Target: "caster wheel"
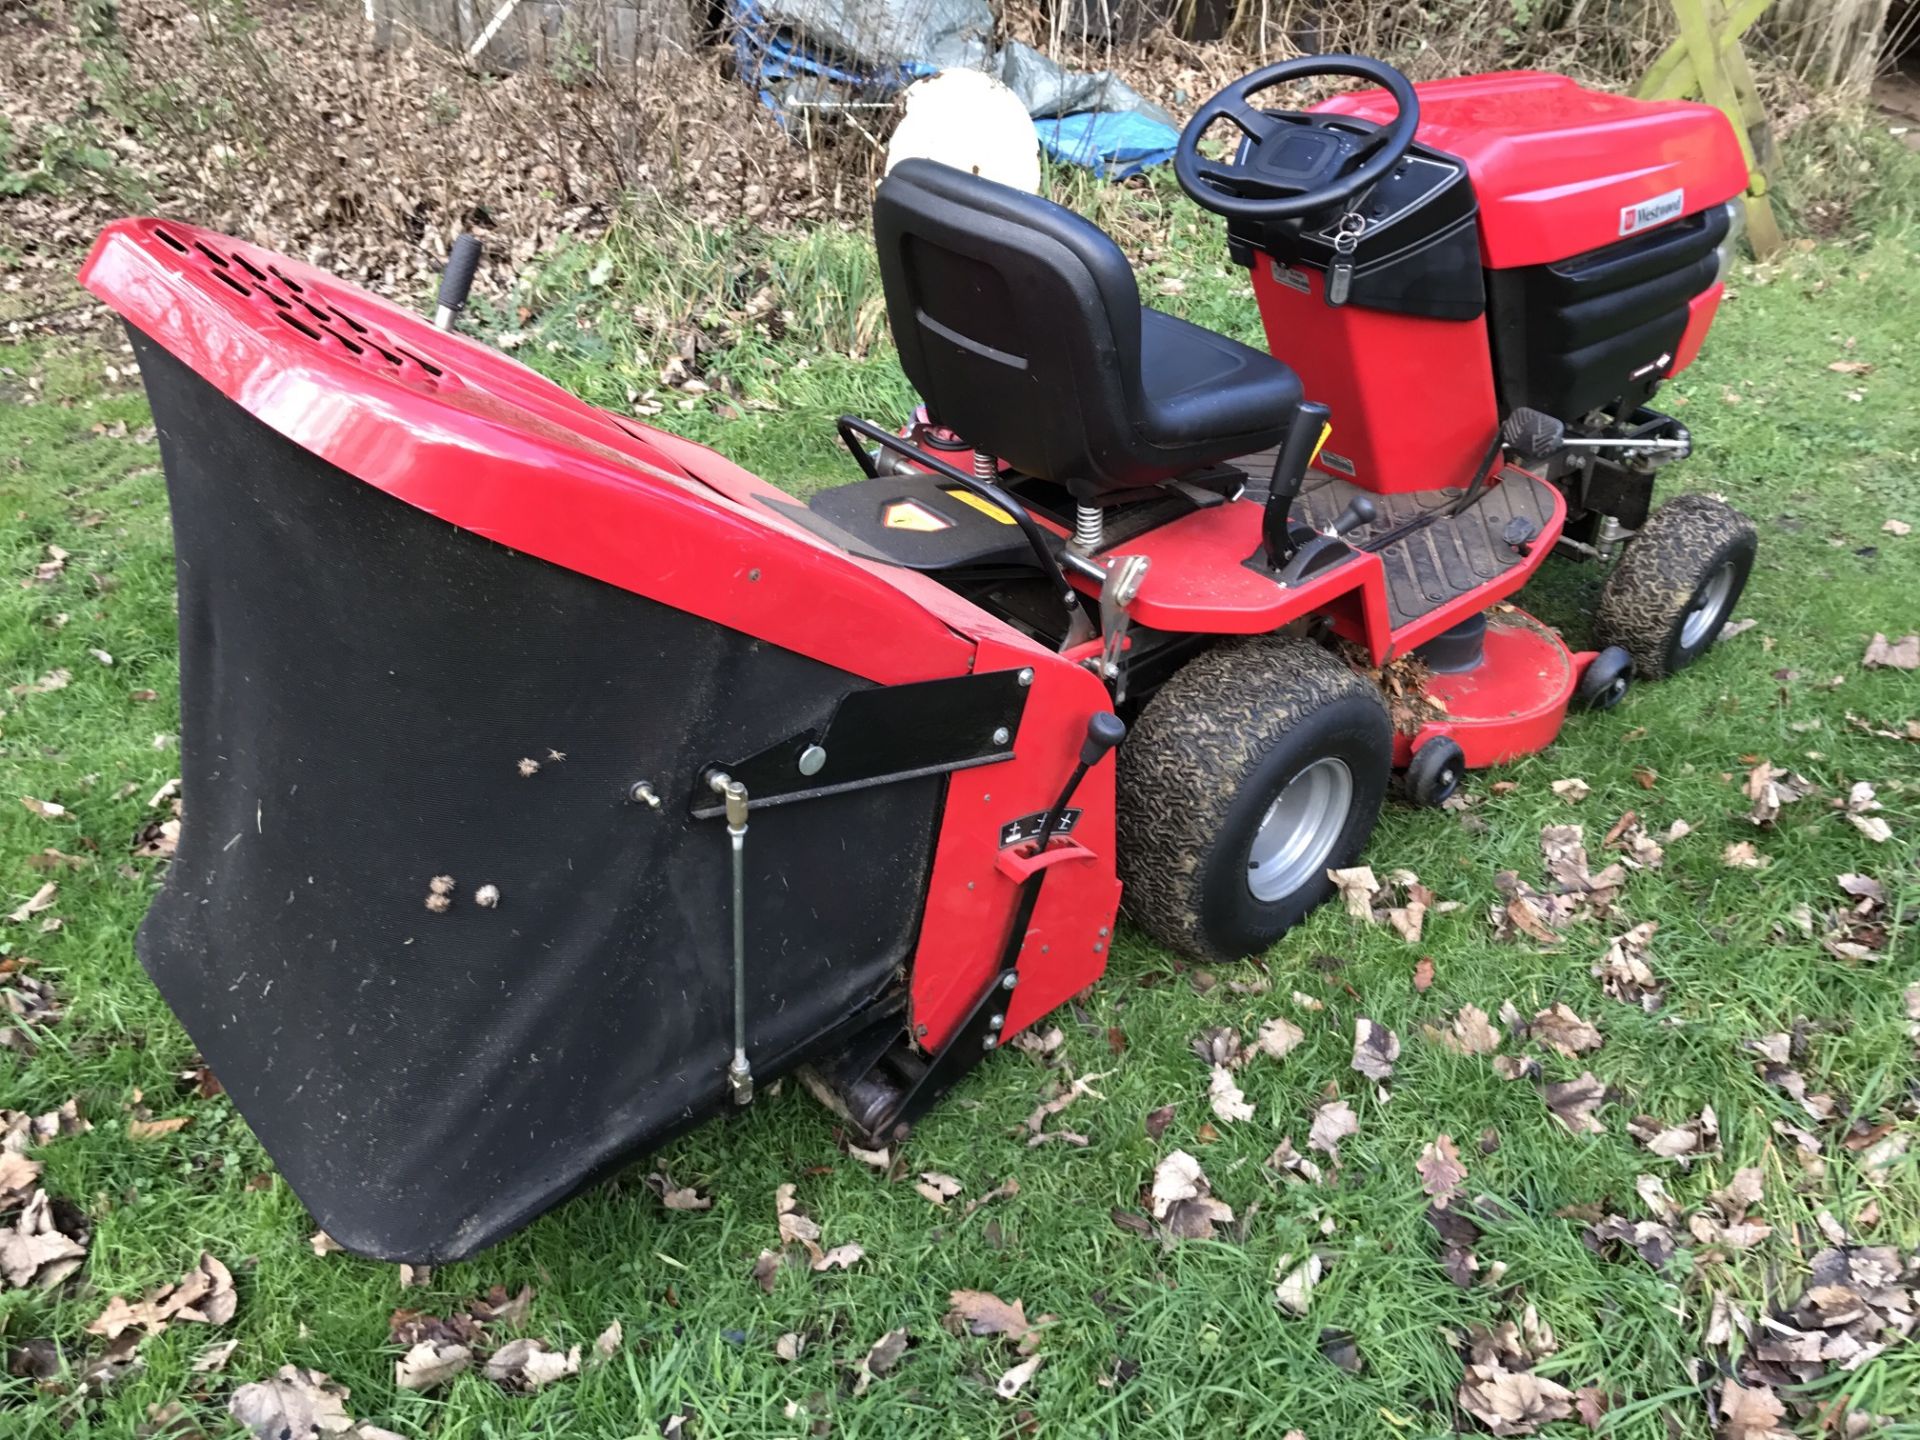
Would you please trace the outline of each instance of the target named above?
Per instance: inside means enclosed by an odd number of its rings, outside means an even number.
[[[1680,495],[1660,507],[1628,544],[1602,590],[1596,616],[1601,639],[1630,653],[1639,676],[1655,680],[1675,673],[1704,655],[1732,614],[1750,574],[1757,550],[1757,532],[1749,519],[1729,506],[1704,495]]]
[[[1574,700],[1582,709],[1605,711],[1615,708],[1625,696],[1635,675],[1635,661],[1625,650],[1617,646],[1610,646],[1600,652],[1589,665],[1576,690]]]
[[[1446,736],[1436,736],[1421,744],[1413,753],[1404,775],[1405,791],[1412,804],[1437,809],[1456,793],[1466,773],[1464,753],[1458,743]]]
[[[1202,959],[1232,960],[1264,950],[1334,891],[1327,870],[1355,864],[1371,835],[1391,776],[1392,726],[1379,690],[1326,651],[1304,639],[1261,639],[1223,644],[1187,662],[1145,706],[1118,755],[1119,862],[1126,910],[1141,927],[1164,944]]]

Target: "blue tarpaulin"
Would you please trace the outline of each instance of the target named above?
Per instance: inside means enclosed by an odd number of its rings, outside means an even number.
[[[1053,159],[1091,169],[1107,178],[1123,178],[1171,158],[1179,133],[1171,117],[1109,71],[1072,72],[1018,41],[991,49],[992,16],[983,0],[729,0],[739,75],[784,119],[809,109],[828,110],[886,103],[913,82],[952,67],[979,70],[1003,80],[1029,109],[1040,145]]]

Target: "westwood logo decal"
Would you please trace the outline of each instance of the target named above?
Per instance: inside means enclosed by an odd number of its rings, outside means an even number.
[[[1621,213],[1620,236],[1629,236],[1683,215],[1685,208],[1685,190],[1679,189],[1640,203],[1623,207]]]

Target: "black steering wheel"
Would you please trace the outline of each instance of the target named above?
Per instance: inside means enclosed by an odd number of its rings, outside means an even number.
[[[1233,220],[1264,222],[1290,219],[1320,212],[1374,185],[1395,167],[1413,143],[1419,120],[1419,103],[1411,82],[1397,69],[1379,60],[1353,55],[1306,56],[1266,66],[1225,87],[1199,108],[1183,130],[1173,159],[1176,177],[1185,192],[1200,206]],[[1393,95],[1398,111],[1390,125],[1380,126],[1356,117],[1259,110],[1251,102],[1259,93],[1288,82],[1328,74],[1370,80]],[[1234,162],[1222,163],[1202,158],[1198,141],[1220,119],[1227,119],[1248,138]],[[1337,118],[1338,128],[1324,122]]]

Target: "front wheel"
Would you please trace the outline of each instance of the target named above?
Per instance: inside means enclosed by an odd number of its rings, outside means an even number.
[[[1639,677],[1661,679],[1694,662],[1710,647],[1730,618],[1750,575],[1757,550],[1757,533],[1751,520],[1730,506],[1705,495],[1689,494],[1676,497],[1660,507],[1629,543],[1602,590],[1596,615],[1602,642],[1623,648],[1632,658]]]
[[[1189,662],[1148,702],[1118,755],[1119,863],[1128,914],[1157,940],[1197,957],[1222,961],[1263,951],[1333,892],[1327,871],[1357,862],[1372,832],[1390,778],[1393,736],[1380,691],[1323,648],[1301,639],[1262,638],[1220,645]]]

